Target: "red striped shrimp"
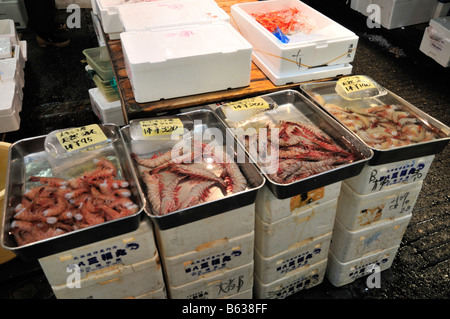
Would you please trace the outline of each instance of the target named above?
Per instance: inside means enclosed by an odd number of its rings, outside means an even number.
[[[188,197],[181,203],[180,204],[179,208],[182,209],[196,205],[204,201],[206,201],[210,193],[210,188],[216,183],[212,181],[206,181],[198,184],[193,187],[189,193]]]

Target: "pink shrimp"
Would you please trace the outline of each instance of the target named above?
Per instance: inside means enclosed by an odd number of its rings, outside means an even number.
[[[163,179],[163,184],[164,186],[161,192],[161,206],[159,214],[164,215],[174,211],[178,209],[179,203],[178,201],[179,181],[185,177],[181,176],[177,176],[176,174],[169,173],[165,173]]]
[[[188,196],[180,205],[179,209],[184,209],[200,203],[200,202],[205,201],[208,197],[210,193],[210,188],[216,183],[212,181],[205,181],[207,182],[202,182],[194,186],[191,190]]]
[[[110,171],[112,176],[116,176],[117,174],[117,169],[115,165],[109,160],[105,158],[102,158],[98,159],[94,159],[94,163],[99,167]]]
[[[229,181],[229,185],[227,188],[228,192],[235,193],[237,193],[245,190],[247,186],[247,182],[245,177],[244,176],[241,172],[239,166],[234,162],[229,162],[223,164],[225,168],[228,175]]]
[[[157,213],[159,213],[161,209],[161,194],[163,187],[163,185],[161,181],[161,176],[158,174],[151,175],[148,171],[144,171],[141,175],[145,184],[147,188],[147,197],[148,197],[153,208]]]
[[[194,177],[213,181],[217,183],[223,187],[226,188],[227,186],[223,179],[217,176],[212,172],[206,169],[205,169],[201,166],[178,164],[179,165],[174,165],[171,169],[171,171],[187,175]]]
[[[68,184],[69,183],[65,180],[60,178],[52,177],[47,177],[31,176],[29,179],[30,182],[40,182],[41,184],[45,184],[50,186],[54,186],[58,187],[63,186],[67,186]]]
[[[57,216],[63,212],[66,208],[67,207],[67,203],[65,199],[62,197],[58,196],[56,199],[56,203],[53,207],[45,209],[42,214],[46,217]]]

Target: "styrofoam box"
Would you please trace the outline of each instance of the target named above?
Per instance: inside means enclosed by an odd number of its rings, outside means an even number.
[[[395,246],[360,258],[343,263],[336,258],[331,251],[329,251],[328,262],[326,272],[326,276],[328,279],[334,286],[339,287],[351,283],[357,279],[373,273],[373,271],[383,271],[391,267],[392,264],[398,250],[399,246]],[[372,269],[374,265],[380,267],[377,269]]]
[[[362,169],[360,174],[345,180],[345,182],[360,194],[368,194],[380,191],[386,189],[391,189],[393,185],[397,185],[400,183],[410,183],[425,179],[434,159],[435,155],[430,155],[428,156],[415,158],[379,165],[372,166],[367,164]]]
[[[283,299],[302,290],[308,289],[318,285],[323,282],[325,275],[327,263],[327,258],[315,264],[305,266],[300,268],[293,272],[289,276],[267,284],[260,283],[261,282],[256,274],[254,276],[254,296],[258,299]]]
[[[252,288],[247,290],[230,296],[226,296],[222,298],[217,298],[220,299],[252,299],[253,295],[253,286]]]
[[[129,265],[117,265],[107,269],[99,270],[78,281],[70,281],[62,285],[56,286],[52,286],[53,291],[57,299],[112,299],[127,298],[130,296],[138,296],[149,293],[151,291],[159,291],[164,285],[164,281],[161,270],[160,264],[155,256],[154,258],[142,261]],[[69,277],[70,273],[66,276]]]
[[[3,37],[4,38],[0,38],[0,59],[11,58],[11,42],[9,38]]]
[[[348,230],[356,230],[361,228],[370,226],[377,222],[385,220],[389,218],[395,218],[412,213],[413,209],[422,187],[423,181],[421,180],[416,182],[395,184],[392,188],[365,195],[361,195],[354,190],[343,181],[340,195],[339,196],[336,217]]]
[[[94,113],[98,116],[102,123],[114,123],[120,126],[125,124],[121,102],[120,100],[109,102],[105,99],[104,95],[100,91],[97,87],[88,90],[90,98],[92,108]]]
[[[151,223],[149,218],[145,218],[140,224],[137,230],[132,232],[117,236],[94,243],[86,245],[39,259],[40,264],[51,286],[60,286],[66,282],[68,275],[67,269],[76,265],[81,279],[83,279],[101,272],[108,272],[109,269],[114,269],[119,265],[131,265],[147,259],[158,258],[159,264],[159,254],[155,242]]]
[[[95,11],[91,11],[92,24],[97,38],[98,44],[98,46],[105,46],[106,44],[105,38],[103,34],[101,23],[98,17],[94,12]],[[95,0],[91,0],[93,1]]]
[[[256,248],[254,254],[255,272],[262,283],[266,284],[283,278],[290,275],[291,272],[299,268],[309,264],[314,264],[324,259],[327,259],[332,232],[327,233],[327,234],[303,241],[291,247],[287,250],[274,256],[267,258],[263,257]]]
[[[355,33],[343,27],[319,12],[300,1],[294,0],[269,0],[235,4],[231,6],[231,22],[254,47],[255,54],[277,76],[290,76],[308,68],[326,65],[334,65],[353,62],[358,39]],[[289,43],[283,43],[254,19],[250,14],[268,12],[296,7],[314,27],[312,33],[298,33],[290,38]]]
[[[20,117],[19,113],[22,107],[22,102],[20,98],[18,91],[17,92],[18,87],[15,82],[8,82],[4,81],[6,82],[0,83],[0,96],[2,97],[0,100],[0,132],[8,132],[18,130],[20,127]]]
[[[0,19],[0,37],[2,37],[9,38],[11,42],[11,46],[19,44],[19,38],[17,33],[16,30],[14,22],[12,19]]]
[[[264,223],[257,215],[255,219],[255,246],[263,257],[269,257],[280,253],[288,249],[292,246],[307,239],[316,237],[328,233],[332,231],[334,222],[337,205],[337,198],[321,204],[312,204],[302,209],[299,209],[295,214],[273,223]]]
[[[128,296],[122,299],[167,299],[167,294],[165,286],[164,286],[160,288],[160,289],[146,293],[143,294],[138,296]]]
[[[249,263],[232,269],[223,269],[203,276],[194,282],[178,286],[168,286],[167,288],[171,299],[212,299],[229,298],[238,295],[243,292],[253,289],[253,260]]]
[[[438,63],[444,67],[450,67],[450,17],[443,17],[430,20],[430,26],[426,28],[420,45],[420,50],[428,56],[434,59]]]
[[[15,82],[19,89],[18,91],[22,101],[23,95],[22,90],[24,86],[25,82],[25,78],[24,69],[20,67],[16,58],[9,58],[5,59],[0,59],[0,81],[10,81]]]
[[[129,5],[138,1],[133,0],[129,1],[127,0],[96,0],[95,6],[95,10],[101,22],[103,29],[104,33],[117,33],[123,31],[123,27],[120,20],[118,13],[117,7],[124,5]]]
[[[139,103],[178,97],[247,86],[250,82],[251,60],[252,46],[228,23],[211,23],[160,29],[151,31],[129,32],[124,32],[120,34],[123,50],[126,70],[131,83],[135,99]]]
[[[367,227],[354,231],[349,231],[336,219],[331,242],[329,249],[338,260],[342,262],[346,262],[363,257],[370,254],[396,246],[400,244],[408,224],[413,214],[409,214],[404,216],[376,223],[372,226]]]
[[[190,24],[208,23],[216,21],[229,23],[230,19],[229,15],[212,0],[167,0],[163,1],[146,2],[129,6],[118,6],[118,12],[124,31],[139,31],[166,26],[176,26]]]
[[[427,22],[432,18],[435,12],[438,1],[434,0],[351,0],[351,8],[363,14],[363,15],[373,17],[373,15],[378,16],[380,21],[376,21],[387,29],[391,29]]]
[[[338,182],[314,190],[285,199],[279,199],[272,193],[268,187],[263,187],[257,194],[255,203],[256,213],[259,218],[266,223],[272,223],[297,213],[297,210],[312,204],[320,204],[326,202],[339,196],[342,182]]]
[[[254,231],[255,204],[245,206],[209,217],[201,219],[197,221],[164,230],[155,227],[155,232],[157,240],[157,244],[160,251],[166,257],[173,257],[194,250],[202,250],[203,247],[207,247],[209,243],[226,238],[232,238],[247,234]]]
[[[254,242],[254,231],[247,234],[232,238],[226,237],[207,243],[203,246],[193,250],[186,252],[174,257],[168,257],[161,253],[167,287],[179,286],[193,282],[206,275],[231,269],[247,264],[253,261]]]

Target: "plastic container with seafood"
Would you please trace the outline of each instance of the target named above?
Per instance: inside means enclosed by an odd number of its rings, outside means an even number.
[[[12,144],[8,158],[8,166],[1,240],[4,248],[12,250],[23,259],[28,260],[37,259],[133,231],[138,228],[144,206],[139,183],[129,155],[124,144],[119,127],[113,124],[101,125],[94,124],[86,126],[55,131],[47,135],[23,139]],[[98,201],[94,207],[88,205],[93,198],[99,198],[98,194],[102,188],[107,193],[114,192],[103,199],[112,201],[111,205],[101,206],[101,215],[93,215],[103,202]],[[121,210],[119,215],[111,210],[114,200]],[[26,201],[39,209],[31,210]],[[117,199],[116,196],[122,196],[126,199]]]
[[[237,140],[248,153],[250,157],[267,179],[266,185],[278,199],[284,199],[335,183],[359,174],[364,165],[373,156],[373,152],[358,139],[325,112],[295,90],[284,90],[277,92],[235,102],[225,103],[214,110],[218,116],[235,136]]]
[[[345,77],[338,80],[319,83],[302,84],[300,87],[303,92],[328,112],[340,123],[350,131],[362,142],[374,151],[374,155],[368,165],[378,165],[436,154],[443,150],[450,140],[450,128],[393,93],[382,87],[371,78],[361,75]]]
[[[358,40],[358,35],[344,27],[302,2],[295,0],[278,0],[274,1],[258,1],[243,3],[238,3],[231,6],[231,23],[254,47],[253,55],[255,63],[262,69],[268,71],[268,76],[275,85],[280,85],[292,82],[298,82],[320,78],[315,73],[323,74],[322,78],[344,74],[348,74],[352,71],[349,63],[353,61]]]
[[[164,230],[183,225],[255,203],[257,192],[264,184],[265,179],[249,159],[246,153],[236,142],[234,137],[212,111],[203,109],[170,116],[134,120],[122,128],[122,134],[128,149],[134,159],[133,163],[136,171],[140,175],[139,182],[143,190],[146,203],[146,211],[159,229]],[[164,193],[169,195],[162,201],[160,196]]]

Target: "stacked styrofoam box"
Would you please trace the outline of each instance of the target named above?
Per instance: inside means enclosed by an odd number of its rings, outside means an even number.
[[[121,33],[121,39],[126,71],[131,83],[135,100],[140,103],[185,96],[246,86],[250,84],[251,60],[252,47],[228,22],[209,23],[185,25],[144,31],[128,32]]]
[[[125,124],[121,102],[120,100],[109,102],[105,99],[104,95],[100,92],[99,88],[95,88],[89,89],[89,93],[91,104],[93,111],[99,118],[103,124],[108,123],[113,123],[121,126]]]
[[[269,1],[259,1],[235,4],[231,6],[231,24],[254,46],[253,59],[255,63],[275,85],[283,85],[291,83],[320,79],[351,73],[352,67],[349,63],[353,61],[358,40],[358,35],[338,24],[314,9],[297,0],[271,0]],[[300,32],[290,38],[289,43],[284,43],[253,18],[251,14],[271,12],[291,8],[296,8],[305,15],[304,19],[311,22],[315,27],[311,33]]]
[[[166,293],[159,254],[155,242],[152,223],[146,216],[141,222],[138,229],[132,232],[45,257],[38,260],[55,294],[58,299],[102,299],[141,298],[166,299]]]
[[[337,206],[337,200],[342,182],[338,182],[286,199],[277,199],[266,186],[258,193],[256,202],[255,237],[255,278],[254,291],[255,297],[263,299],[271,298],[282,299],[301,290],[310,288],[321,283],[325,275],[328,253]]]
[[[253,283],[253,265],[255,204],[246,206],[167,229],[155,228],[157,243],[162,259],[168,295],[173,299],[208,299],[231,298],[251,298]]]
[[[386,270],[391,266],[408,224],[412,216],[412,211],[421,189],[424,180],[435,156],[433,155],[422,157],[378,165],[366,165],[358,176],[345,180],[342,185],[339,197],[335,223],[329,251],[329,260],[327,268],[327,277],[334,286],[341,286],[352,282],[356,279],[371,274],[373,265],[378,266],[380,271]]]
[[[0,132],[6,132],[18,130],[20,127],[20,111],[22,110],[23,88],[25,84],[24,72],[26,57],[26,42],[19,40],[13,21],[9,19],[4,20],[0,20],[0,39],[3,47],[6,48],[4,54],[0,60],[0,95],[2,98],[0,101]]]
[[[419,48],[423,53],[432,58],[438,63],[444,67],[450,67],[450,17],[442,17],[440,18],[436,18],[431,20],[428,27],[426,28]]]
[[[434,16],[438,1],[436,0],[351,0],[351,8],[370,18],[378,17],[380,21],[374,21],[388,29],[392,29],[417,24],[427,22]]]

